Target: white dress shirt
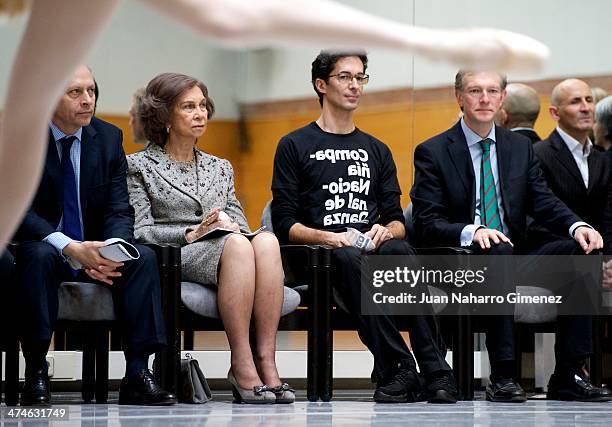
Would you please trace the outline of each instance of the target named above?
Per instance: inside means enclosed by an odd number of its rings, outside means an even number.
[[[495,126],[492,127],[488,135],[484,138],[481,137],[468,127],[463,118],[461,120],[461,126],[467,142],[471,157],[474,172],[476,193],[474,198],[476,199],[474,224],[466,225],[461,232],[460,241],[461,246],[468,246],[472,244],[473,237],[477,229],[483,227],[481,217],[481,199],[480,188],[482,153],[482,149],[479,142],[487,138],[493,141],[490,146],[490,159],[492,172],[494,181],[500,220],[504,234],[508,235],[508,229],[504,221],[505,214],[503,208],[499,178],[496,148]]]
[[[555,129],[559,134],[571,153],[581,174],[585,187],[588,188],[589,177],[588,158],[591,153],[593,144],[588,137],[585,145],[581,144],[580,142],[564,131],[559,126]]]

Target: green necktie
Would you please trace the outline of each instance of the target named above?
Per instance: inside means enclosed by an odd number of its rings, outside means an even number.
[[[501,221],[499,214],[495,183],[492,171],[490,156],[490,147],[492,140],[487,138],[479,142],[482,152],[481,172],[480,177],[481,223],[488,228],[503,231]]]

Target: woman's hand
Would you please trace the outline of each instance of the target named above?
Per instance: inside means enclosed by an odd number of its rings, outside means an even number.
[[[240,228],[238,224],[232,221],[230,217],[221,210],[221,208],[214,208],[208,213],[200,224],[193,230],[185,235],[187,243],[192,243],[200,238],[205,234],[210,231],[217,228],[223,228],[231,230],[235,232],[239,232]]]
[[[222,211],[221,208],[217,207],[209,211],[204,218],[201,223],[200,226],[209,226],[219,220],[219,216]]]

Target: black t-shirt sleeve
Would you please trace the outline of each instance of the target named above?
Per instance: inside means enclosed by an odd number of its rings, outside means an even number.
[[[397,169],[390,151],[386,146],[381,152],[381,162],[379,175],[379,179],[377,187],[377,194],[380,216],[379,223],[383,225],[390,223],[392,221],[397,220],[403,223],[404,219],[400,201],[401,191],[397,177]]]
[[[281,243],[285,244],[289,243],[289,239],[288,234],[291,227],[298,222],[297,217],[299,199],[298,154],[293,141],[287,137],[283,137],[278,144],[275,156],[273,169],[272,188],[273,199],[271,206],[272,224],[276,235]]]

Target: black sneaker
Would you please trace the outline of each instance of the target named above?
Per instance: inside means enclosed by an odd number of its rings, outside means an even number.
[[[418,400],[419,395],[422,391],[423,383],[422,379],[414,369],[401,368],[392,376],[379,382],[373,397],[375,402],[380,403],[397,403],[414,402]]]
[[[429,376],[428,376],[425,388],[423,400],[427,400],[428,403],[452,404],[457,402],[458,393],[455,379],[451,371],[438,371]]]
[[[130,378],[124,377],[121,383],[119,393],[119,405],[150,405],[157,406],[172,405],[177,402],[176,396],[164,390],[156,383],[151,371],[145,369],[136,376]]]

